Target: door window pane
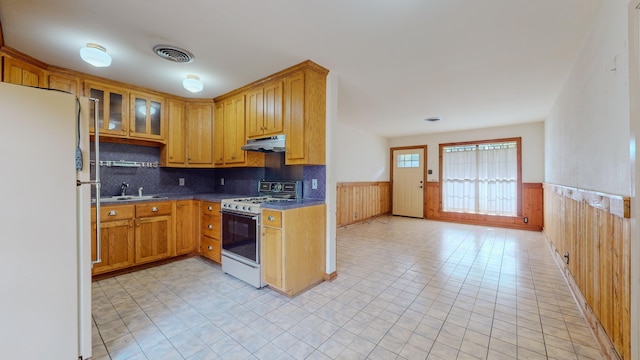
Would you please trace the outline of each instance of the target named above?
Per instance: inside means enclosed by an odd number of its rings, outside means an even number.
[[[420,154],[417,153],[413,154],[402,154],[398,155],[397,163],[397,167],[400,168],[418,168],[419,166],[419,155]]]

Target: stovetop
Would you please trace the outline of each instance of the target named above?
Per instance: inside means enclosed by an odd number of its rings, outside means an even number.
[[[261,203],[295,201],[301,197],[302,185],[301,181],[260,181],[258,186],[260,195],[256,197],[236,198],[221,200],[221,206],[223,210],[230,210],[238,212],[253,214],[261,214]]]

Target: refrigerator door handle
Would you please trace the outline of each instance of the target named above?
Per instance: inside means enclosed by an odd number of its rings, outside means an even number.
[[[99,128],[99,99],[93,98],[89,98],[89,100],[94,102],[94,133],[95,161],[95,179],[85,182],[91,185],[94,185],[96,190],[95,192],[96,196],[95,208],[96,214],[95,216],[96,220],[96,259],[91,262],[92,264],[97,264],[102,262],[101,251],[101,220],[100,216],[101,212],[101,204],[100,200],[101,194],[100,160],[100,154],[99,145],[100,141]]]
[[[94,179],[96,191],[96,207],[95,205],[96,213],[96,260],[92,261],[92,264],[97,264],[102,262],[101,251],[101,220],[100,216],[101,212],[101,206],[100,202],[101,192],[100,161],[100,154],[99,145],[100,141],[99,128],[99,99],[93,98],[89,100],[94,102],[94,135],[95,157],[95,179]]]

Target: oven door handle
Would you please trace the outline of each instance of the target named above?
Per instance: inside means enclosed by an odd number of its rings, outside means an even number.
[[[237,216],[253,220],[258,220],[260,215],[256,215],[252,214],[251,215],[243,213],[232,211],[224,210],[220,210],[220,213],[223,214],[227,214],[235,216]]]

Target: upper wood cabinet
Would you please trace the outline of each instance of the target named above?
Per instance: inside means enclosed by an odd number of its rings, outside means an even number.
[[[263,135],[269,135],[282,134],[284,130],[283,121],[283,82],[280,80],[276,80],[264,86],[264,118],[263,125],[264,123]]]
[[[246,138],[258,138],[271,135],[283,134],[283,99],[282,95],[283,89],[283,84],[281,80],[277,80],[268,83],[258,88],[248,91],[246,95]]]
[[[168,103],[168,111],[167,126],[168,130],[166,146],[161,151],[161,165],[168,167],[213,167],[213,161],[213,101],[185,101],[170,99]]]
[[[31,64],[24,61],[5,56],[3,58],[3,68],[2,81],[5,82],[20,85],[36,87],[46,87],[47,85],[46,73],[45,69]]]
[[[264,96],[263,89],[261,86],[260,88],[248,91],[246,95],[246,134],[247,138],[261,137],[264,132]]]
[[[166,145],[161,151],[161,165],[169,167],[174,166],[184,166],[186,163],[186,126],[185,121],[186,117],[185,113],[186,105],[184,101],[173,99],[169,99],[168,104],[167,131],[168,133]]]
[[[50,73],[48,76],[48,89],[54,89],[70,93],[77,96],[80,95],[80,88],[79,84],[80,82],[79,78],[63,74],[55,73]]]
[[[128,137],[129,93],[123,89],[117,88],[107,84],[90,81],[84,81],[84,95],[88,97],[98,99],[98,123],[101,135],[116,137]],[[91,120],[91,131],[93,134],[94,114],[94,102],[90,102],[91,106],[90,112]]]
[[[220,102],[215,104],[214,119],[214,148],[213,152],[214,158],[214,166],[224,166],[224,103]]]
[[[232,149],[240,149],[241,144],[249,139],[282,134],[286,135],[286,146],[285,165],[325,165],[326,135],[326,78],[328,70],[308,60],[299,64],[213,99],[216,103],[216,123],[214,147],[214,159],[217,166],[227,166],[235,161],[242,165],[242,160],[226,157],[238,154]],[[234,119],[236,127],[243,116],[239,112],[237,99],[245,98],[244,117],[246,139],[241,141],[236,136],[242,131],[238,128],[232,135],[233,130],[229,128]],[[254,152],[246,152],[244,164],[251,163]],[[221,118],[227,119],[222,124],[217,121]],[[225,135],[219,135],[222,130]]]
[[[284,82],[284,120],[286,139],[286,146],[285,165],[322,165],[326,163],[325,156],[326,86],[326,72],[320,72],[312,68],[304,68],[285,77]]]
[[[223,131],[224,135],[224,141],[223,145],[224,149],[224,164],[243,163],[245,159],[245,152],[241,148],[245,143],[245,101],[244,94],[233,98],[229,99],[224,102],[224,127]]]
[[[147,93],[136,92],[130,94],[130,128],[129,135],[132,137],[165,142],[164,127],[164,99],[163,97]]]
[[[214,167],[263,167],[265,164],[265,157],[263,153],[251,152],[242,151],[241,147],[246,144],[245,131],[245,95],[241,94],[216,103],[214,117]]]
[[[213,164],[213,133],[214,129],[213,102],[195,103],[197,102],[189,102],[187,106],[186,131],[186,153],[187,159],[186,164],[189,165],[204,167],[211,167]]]

